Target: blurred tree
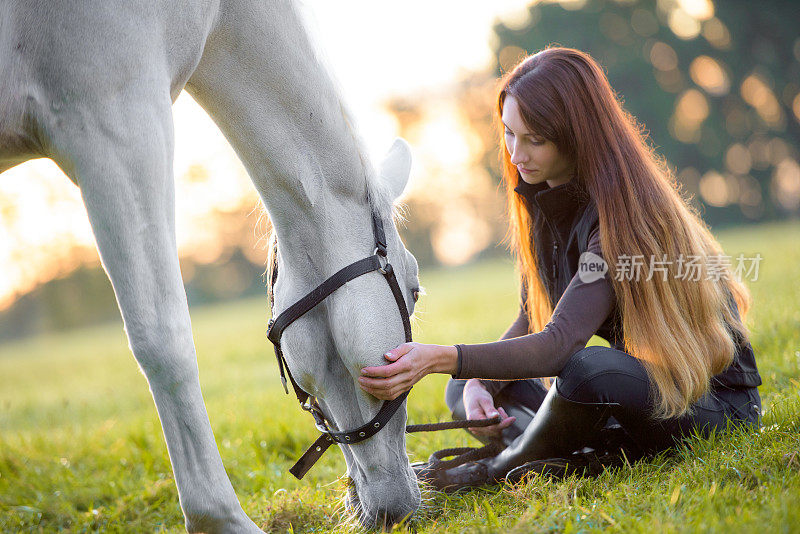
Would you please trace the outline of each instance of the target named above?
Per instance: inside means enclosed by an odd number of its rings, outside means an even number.
[[[269,225],[268,221],[260,206],[254,209],[255,199],[246,196],[238,205],[222,209],[216,208],[206,213],[193,229],[192,237],[195,241],[187,245],[180,258],[182,274],[189,304],[196,305],[254,295],[263,295],[266,321],[267,299],[263,276],[267,254],[265,248]],[[68,264],[63,271],[57,271],[26,293],[20,296],[7,308],[0,308],[0,341],[29,336],[50,331],[63,330],[106,321],[121,321],[111,284],[97,260],[96,252],[92,250],[81,263],[77,251],[63,254],[78,266]]]
[[[46,332],[70,329],[90,324],[112,321],[122,323],[111,285],[103,269],[98,266],[83,266],[71,272],[68,276],[51,280],[15,300],[11,306],[0,311],[0,341],[30,336]],[[187,258],[180,260],[188,301],[191,306],[263,294],[266,323],[267,301],[263,276],[264,264],[255,263],[243,253],[245,247],[234,247],[222,257],[211,263],[199,263]]]
[[[800,170],[797,147],[800,142],[800,42],[797,22],[800,18],[800,3],[794,1],[750,2],[743,0],[726,0],[715,4],[708,0],[575,0],[567,2],[530,5],[527,20],[501,21],[496,26],[496,76],[511,68],[527,52],[533,53],[552,43],[584,50],[600,62],[628,111],[647,127],[652,142],[676,170],[685,187],[703,206],[705,219],[712,225],[796,216],[800,213]]]
[[[407,246],[414,253],[421,265],[441,264],[458,265],[482,256],[502,254],[503,250],[497,245],[502,239],[505,229],[502,194],[498,190],[498,167],[493,123],[494,91],[495,79],[490,71],[468,74],[451,85],[413,97],[398,98],[387,102],[386,107],[397,119],[399,134],[415,146],[415,168],[420,179],[412,180],[412,186],[405,199],[408,214],[406,223],[400,231]]]
[[[495,64],[481,72],[467,73],[461,79],[434,92],[390,100],[385,106],[397,119],[400,134],[417,147],[435,146],[415,155],[415,173],[419,175],[407,197],[407,221],[399,227],[402,236],[423,266],[440,263],[454,265],[487,255],[504,253],[499,244],[505,231],[503,194],[498,191],[497,134],[493,126],[496,79],[526,54],[535,52],[552,43],[582,49],[600,61],[626,109],[647,127],[652,144],[665,156],[712,226],[800,216],[800,30],[800,2],[791,0],[754,3],[741,0],[565,0],[533,3],[524,14],[495,24]],[[191,225],[192,241],[182,253],[181,264],[190,304],[264,293],[263,273],[266,254],[258,240],[267,232],[263,227],[254,233],[253,195],[233,206],[200,215]],[[100,269],[83,268],[68,277],[48,282],[0,313],[0,339],[83,324],[118,315],[109,283]],[[192,167],[185,180],[206,192],[211,174],[201,167]],[[0,201],[0,218],[16,218],[15,206]],[[53,277],[75,268],[60,260],[61,266]]]
[[[433,262],[457,264],[480,256],[502,252],[496,245],[504,234],[503,199],[496,189],[500,179],[497,154],[497,134],[493,126],[497,78],[514,66],[521,58],[553,44],[583,49],[599,61],[626,109],[644,125],[652,143],[667,160],[709,224],[715,227],[800,215],[800,168],[797,149],[800,139],[800,42],[797,26],[800,2],[778,1],[755,4],[741,0],[727,0],[716,5],[710,0],[566,0],[532,3],[525,14],[495,23],[495,65],[487,71],[470,73],[451,86],[387,102],[387,109],[395,115],[402,135],[414,145],[423,145],[429,130],[436,130],[440,153],[419,155],[421,179],[406,199],[408,207],[407,243],[424,265]],[[441,163],[454,148],[451,138],[460,138],[470,151],[456,173]],[[442,132],[434,127],[443,108],[458,114],[457,131]],[[452,251],[466,246],[467,254],[453,255]]]

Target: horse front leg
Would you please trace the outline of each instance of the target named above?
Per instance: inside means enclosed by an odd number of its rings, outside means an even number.
[[[242,510],[222,464],[202,398],[187,302],[179,268],[174,225],[174,185],[172,173],[173,134],[170,97],[165,87],[162,93],[152,88],[130,88],[109,113],[99,112],[97,106],[63,113],[61,128],[54,133],[55,160],[80,187],[103,263],[114,288],[132,352],[146,377],[159,415],[178,490],[188,532],[262,532]]]

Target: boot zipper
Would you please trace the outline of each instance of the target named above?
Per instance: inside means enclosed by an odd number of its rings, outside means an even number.
[[[557,277],[558,269],[557,265],[558,253],[558,242],[554,240],[554,244],[552,258],[552,275],[553,283],[556,284],[557,282]]]

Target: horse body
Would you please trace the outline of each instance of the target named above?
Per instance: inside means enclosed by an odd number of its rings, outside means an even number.
[[[0,9],[0,172],[32,157],[51,157],[80,188],[103,262],[117,297],[132,351],[147,378],[159,414],[189,531],[259,531],[240,507],[217,450],[200,391],[190,320],[179,268],[174,227],[173,133],[171,105],[184,87],[212,116],[243,162],[268,211],[280,243],[278,280],[275,288],[276,314],[340,268],[372,252],[371,211],[391,223],[392,204],[407,182],[410,161],[406,145],[396,144],[379,173],[370,165],[334,87],[314,53],[295,8],[290,1],[226,0],[199,2],[61,2],[5,1]],[[382,364],[382,353],[404,341],[403,329],[392,294],[378,273],[355,279],[286,330],[283,340],[285,356],[299,385],[316,396],[339,429],[354,428],[375,415],[381,402],[363,393],[355,381],[362,366]],[[419,503],[419,491],[405,453],[403,408],[386,429],[364,443],[343,447],[363,523],[372,524],[379,518],[392,521],[414,512]],[[386,225],[390,256],[410,309],[414,309],[410,291],[418,286],[416,262],[402,243],[393,224]]]

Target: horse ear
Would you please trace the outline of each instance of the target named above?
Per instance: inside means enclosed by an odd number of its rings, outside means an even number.
[[[403,138],[396,138],[391,147],[381,163],[379,169],[379,175],[388,187],[393,199],[398,199],[403,192],[409,180],[412,158],[409,144]]]

